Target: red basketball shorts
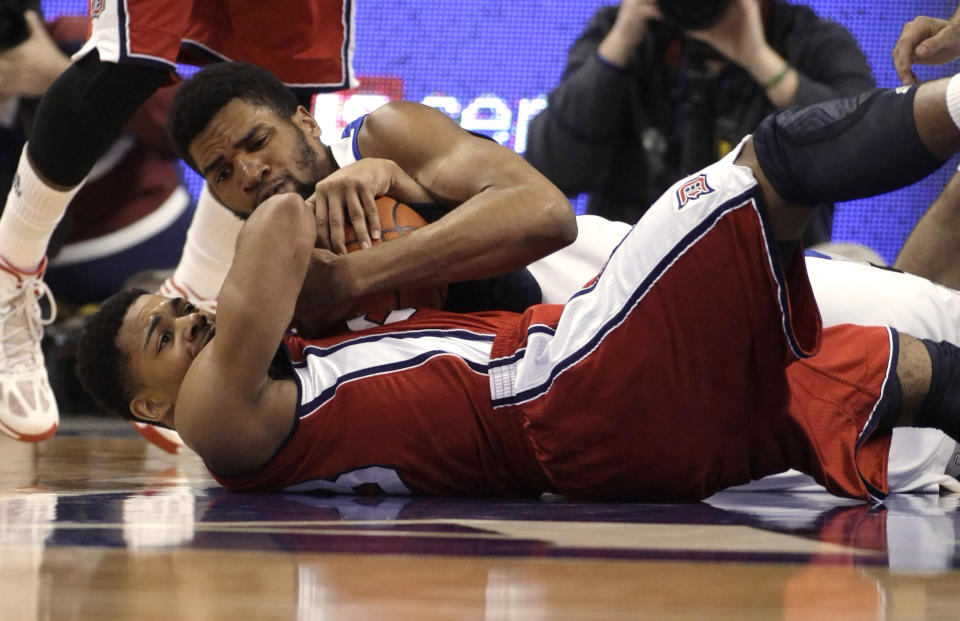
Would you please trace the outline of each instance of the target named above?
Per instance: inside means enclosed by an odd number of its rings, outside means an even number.
[[[131,62],[154,65],[175,71],[177,61],[198,64],[215,60],[240,60],[263,66],[291,87],[321,91],[338,90],[352,85],[353,17],[352,0],[313,0],[293,2],[266,2],[255,0],[90,0],[90,37],[76,58],[96,48],[102,60],[113,62]]]
[[[494,345],[490,376],[495,412],[523,417],[540,464],[557,489],[570,497],[670,500],[703,498],[723,488],[794,467],[814,474],[837,493],[864,498],[870,494],[856,463],[860,432],[871,417],[891,359],[886,329],[871,329],[872,353],[868,361],[854,334],[834,358],[802,360],[816,352],[821,335],[819,317],[799,252],[787,274],[782,271],[765,220],[755,180],[749,170],[732,164],[736,152],[699,174],[679,183],[658,201],[616,249],[600,276],[565,305],[533,307],[513,333],[500,335]],[[886,457],[882,441],[867,461],[867,479],[882,492]],[[859,401],[826,396],[852,383],[858,386]],[[800,387],[809,387],[811,395],[799,395]],[[833,404],[852,411],[834,412]]]

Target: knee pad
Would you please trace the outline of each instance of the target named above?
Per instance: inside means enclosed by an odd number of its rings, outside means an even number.
[[[779,195],[793,204],[813,206],[818,204],[862,198],[890,191],[916,182],[938,169],[945,161],[930,153],[921,142],[912,113],[917,87],[906,89],[875,89],[855,96],[782,111],[764,119],[754,133],[754,145],[761,168]]]
[[[123,127],[137,109],[162,85],[169,81],[171,75],[166,70],[140,65],[101,62],[95,51],[88,54],[65,70],[44,95],[38,109],[28,146],[31,160],[44,177],[59,185],[71,187],[82,181],[97,161],[119,137]]]

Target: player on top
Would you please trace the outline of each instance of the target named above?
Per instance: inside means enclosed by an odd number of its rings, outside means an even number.
[[[371,236],[379,235],[374,198],[385,194],[417,208],[434,222],[416,233],[369,249],[351,261],[349,272],[333,269],[326,276],[333,285],[305,291],[301,325],[321,329],[353,307],[356,300],[375,292],[471,281],[511,272],[573,241],[578,233],[573,210],[563,193],[513,151],[464,130],[442,112],[414,102],[393,101],[350,123],[341,139],[328,146],[321,143],[319,125],[282,84],[257,67],[240,63],[224,63],[204,69],[202,80],[189,80],[178,89],[167,120],[170,132],[185,161],[203,175],[215,196],[243,217],[272,195],[293,190],[309,201],[316,213],[317,246],[344,252],[343,213],[358,232],[371,222]],[[506,308],[522,309],[537,301],[521,293]]]

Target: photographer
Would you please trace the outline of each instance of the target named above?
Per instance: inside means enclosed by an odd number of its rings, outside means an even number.
[[[549,107],[531,121],[526,158],[569,196],[590,192],[589,213],[632,223],[637,221],[647,206],[676,180],[723,156],[771,112],[795,103],[803,105],[868,90],[875,83],[865,57],[848,31],[835,23],[818,18],[810,8],[773,0],[641,0],[624,0],[619,7],[601,7],[571,49],[561,83],[549,94]],[[807,232],[806,243],[830,241],[832,207],[821,208]]]

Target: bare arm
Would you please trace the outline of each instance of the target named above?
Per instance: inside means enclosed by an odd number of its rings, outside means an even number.
[[[392,242],[333,259],[328,276],[339,285],[327,288],[355,299],[379,291],[410,288],[484,278],[514,270],[570,243],[576,236],[576,222],[573,211],[564,194],[513,151],[465,131],[439,111],[416,103],[397,101],[370,113],[359,133],[359,148],[364,156],[392,161],[435,202],[450,209],[440,220]],[[393,195],[388,182],[375,193]],[[332,187],[329,194],[335,195],[340,191]]]
[[[271,381],[266,373],[291,319],[297,295],[306,273],[313,244],[313,213],[297,194],[284,194],[272,197],[263,203],[245,224],[238,238],[237,252],[220,293],[215,337],[194,361],[182,385],[176,407],[176,424],[185,441],[201,455],[210,467],[222,474],[240,473],[260,466],[270,457],[289,432],[295,416],[296,389],[291,382]]]

